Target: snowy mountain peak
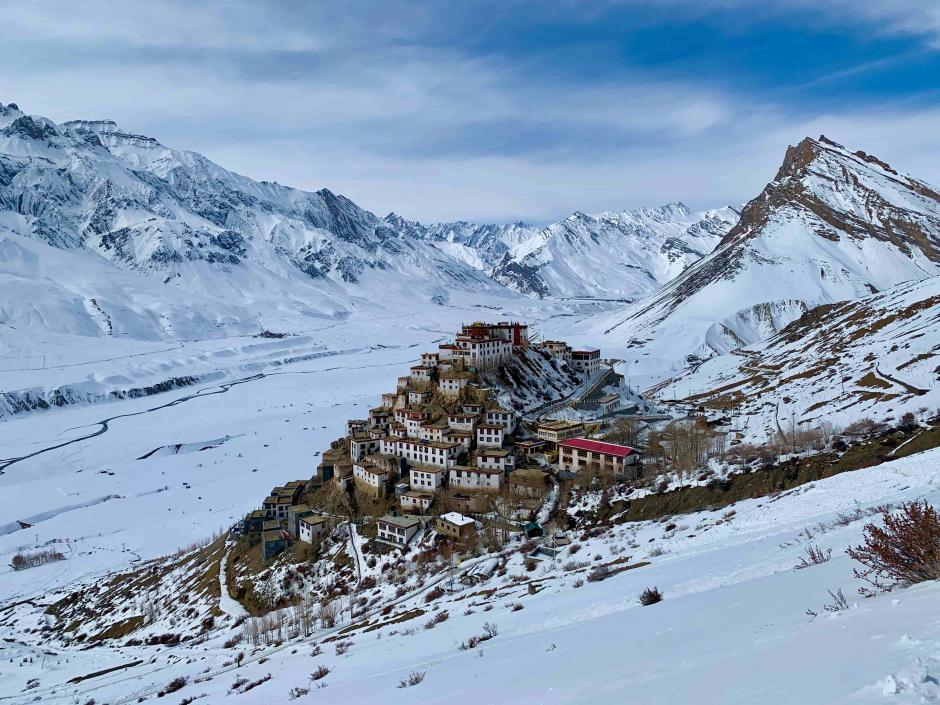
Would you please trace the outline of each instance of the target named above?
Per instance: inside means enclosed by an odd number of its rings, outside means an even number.
[[[493,278],[526,295],[542,297],[548,296],[635,299],[651,292],[711,251],[737,218],[737,213],[729,208],[696,213],[679,201],[659,207],[591,215],[578,210],[562,221],[548,226],[511,249],[493,270]]]
[[[897,172],[885,162],[863,151],[852,152],[823,135],[817,140],[807,138],[787,149],[783,162],[774,179],[759,196],[745,206],[739,222],[723,239],[722,245],[746,241],[758,235],[772,222],[796,218],[808,223],[817,236],[835,241],[845,238],[860,240],[868,238],[890,243],[913,258],[924,257],[934,262],[940,262],[940,194],[923,182]]]
[[[893,169],[883,161],[864,152],[853,152],[823,136],[816,140],[808,138],[788,148],[780,170],[760,194],[745,205],[738,220],[711,254],[692,265],[650,298],[629,311],[608,330],[628,334],[631,347],[644,348],[645,365],[653,379],[668,370],[763,340],[815,306],[858,298],[907,282],[940,275],[940,196],[931,186]]]

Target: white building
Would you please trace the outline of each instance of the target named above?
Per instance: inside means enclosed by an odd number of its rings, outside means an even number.
[[[463,448],[464,452],[469,452],[475,436],[473,432],[469,431],[455,430],[452,429],[448,431],[447,437],[447,441],[454,443],[459,443]]]
[[[417,437],[422,440],[440,442],[444,442],[450,429],[447,425],[431,424],[425,423],[420,426],[418,432]]]
[[[470,380],[470,375],[466,373],[458,372],[441,373],[438,384],[441,394],[452,397],[459,396],[462,391],[466,388]]]
[[[501,448],[505,432],[505,428],[501,425],[497,424],[479,424],[476,428],[476,443],[478,448]]]
[[[392,438],[384,438],[382,442],[382,453],[392,455],[403,458],[412,464],[422,464],[448,468],[456,464],[457,459],[463,451],[463,447],[458,443],[425,441],[413,438],[396,439]]]
[[[446,476],[446,470],[440,467],[426,466],[411,467],[409,475],[410,485],[413,490],[433,492],[443,487]]]
[[[432,376],[433,368],[425,365],[418,365],[410,367],[410,379],[416,382],[430,382]]]
[[[600,350],[596,348],[585,348],[572,351],[571,358],[571,364],[577,370],[587,376],[591,376],[600,369]]]
[[[430,352],[426,352],[421,354],[421,365],[427,367],[437,367],[439,363],[440,359],[439,353]]]
[[[434,502],[435,496],[429,493],[416,490],[410,490],[400,495],[400,506],[403,511],[415,511],[423,513],[428,511]]]
[[[451,488],[474,490],[497,491],[502,487],[504,476],[503,471],[494,469],[464,466],[458,466],[450,469],[449,474],[449,483]]]
[[[350,446],[350,457],[352,461],[358,461],[363,459],[367,455],[377,452],[380,447],[380,440],[377,438],[373,438],[368,435],[363,436],[358,436],[351,438],[349,442]]]
[[[420,519],[409,517],[399,517],[385,516],[377,520],[377,533],[379,539],[391,543],[403,546],[406,545],[417,532],[421,524]]]
[[[501,408],[486,410],[485,415],[486,423],[500,425],[506,429],[506,434],[510,434],[515,430],[516,422],[515,414],[513,411]]]
[[[409,390],[407,398],[409,405],[419,405],[427,403],[432,399],[432,392],[425,390]]]
[[[476,425],[479,421],[479,416],[475,414],[461,413],[448,415],[448,424],[451,429],[463,431],[474,431]]]
[[[387,489],[389,478],[389,472],[377,466],[372,463],[359,461],[353,463],[353,474],[354,478],[374,490],[376,494],[383,495]]]
[[[316,516],[303,517],[298,520],[299,532],[299,539],[303,542],[312,544],[321,540],[328,530],[328,520],[324,517]]]
[[[513,342],[497,338],[476,338],[466,335],[458,335],[455,340],[456,348],[453,352],[453,356],[464,361],[465,366],[481,370],[490,370],[496,368],[509,361],[512,357]]]
[[[508,449],[486,449],[478,453],[476,457],[476,464],[478,468],[499,470],[503,472],[511,472],[515,467],[515,460],[514,453]]]
[[[553,340],[546,340],[538,343],[538,346],[545,350],[554,357],[565,362],[571,362],[572,349],[568,344],[563,341]]]

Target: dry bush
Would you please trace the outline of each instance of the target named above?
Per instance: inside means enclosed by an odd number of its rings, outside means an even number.
[[[591,570],[587,577],[587,582],[599,582],[609,578],[612,574],[610,568],[604,565],[600,565]]]
[[[445,621],[449,618],[449,611],[443,610],[434,614],[431,619],[427,621],[424,625],[424,629],[428,630],[432,629],[439,624]]]
[[[883,527],[871,522],[864,527],[864,544],[847,549],[848,556],[863,565],[863,570],[855,569],[855,576],[865,581],[876,591],[887,591],[897,586],[907,585],[940,578],[940,516],[935,509],[925,501],[904,503],[896,513],[886,510],[882,514]],[[862,588],[863,592],[870,593],[868,589]]]
[[[643,591],[638,598],[641,605],[648,606],[663,601],[663,596],[656,586],[651,588],[648,588]]]
[[[459,649],[462,650],[471,650],[480,644],[493,638],[498,634],[497,625],[488,622],[483,624],[484,633],[481,635],[471,637],[466,641],[460,644]]]
[[[411,673],[407,679],[402,679],[397,686],[399,688],[405,688],[418,685],[424,680],[425,672],[418,672],[416,671]]]
[[[319,665],[310,675],[310,680],[315,681],[321,680],[325,677],[330,673],[330,669],[324,665]]]
[[[424,600],[427,604],[443,596],[445,592],[443,588],[439,586],[435,586],[425,595]]]
[[[807,547],[804,557],[802,556],[799,564],[795,566],[795,570],[805,569],[814,565],[818,565],[829,561],[832,553],[832,548],[823,549],[816,545]]]
[[[158,697],[163,697],[168,694],[178,691],[185,687],[188,681],[185,677],[180,676],[170,681],[165,688],[158,693]]]

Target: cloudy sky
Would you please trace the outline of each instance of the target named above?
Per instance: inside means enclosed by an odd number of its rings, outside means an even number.
[[[172,146],[195,150],[238,172],[311,190],[325,186],[382,215],[390,211],[425,221],[452,219],[546,222],[575,210],[613,210],[680,200],[697,207],[746,202],[772,177],[788,144],[818,133],[881,156],[896,167],[940,185],[940,4],[926,0],[785,0],[760,4],[747,0],[613,0],[361,2],[162,2],[3,2],[0,35],[0,101],[60,121],[77,118],[110,118]]]

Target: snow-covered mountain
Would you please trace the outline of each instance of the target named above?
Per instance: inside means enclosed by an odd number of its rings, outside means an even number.
[[[234,174],[195,153],[168,148],[149,137],[128,133],[111,121],[73,121],[60,124],[23,113],[13,104],[0,107],[0,235],[8,252],[2,276],[9,282],[28,273],[9,263],[29,263],[33,276],[41,271],[50,290],[42,301],[5,296],[3,315],[6,323],[43,322],[65,330],[91,331],[97,319],[115,318],[114,309],[128,303],[142,315],[152,298],[199,300],[192,313],[213,322],[237,321],[257,330],[257,313],[288,309],[303,315],[344,315],[360,304],[393,305],[423,301],[445,302],[451,292],[470,291],[479,296],[515,296],[476,267],[429,244],[430,236],[416,237],[392,219],[382,219],[326,189],[311,193]],[[138,320],[128,331],[146,336],[171,332],[169,325]],[[49,307],[55,299],[68,304],[38,316],[37,307]],[[135,277],[115,272],[114,268],[144,275]],[[71,256],[48,253],[47,246]]]
[[[659,207],[593,215],[577,212],[563,221],[551,225],[508,250],[493,270],[494,279],[523,294],[541,297],[616,297],[634,299],[649,294],[710,252],[737,220],[738,213],[732,208],[695,212],[680,202]]]
[[[482,225],[465,222],[422,224],[391,213],[383,219],[325,188],[311,193],[234,174],[196,153],[168,148],[153,138],[127,132],[111,121],[76,120],[59,124],[0,104],[0,241],[7,254],[0,266],[0,285],[4,285],[0,320],[11,326],[39,325],[52,331],[126,335],[148,338],[208,335],[214,330],[245,333],[285,318],[345,316],[360,307],[403,309],[422,303],[446,304],[453,294],[472,293],[477,303],[489,297],[511,301],[520,297],[634,298],[652,291],[712,249],[737,216],[731,209],[696,213],[681,205],[591,216],[579,213],[541,230],[528,224]]]
[[[925,183],[903,174],[864,152],[853,152],[823,137],[817,140],[807,138],[789,150],[774,180],[744,208],[739,221],[724,237],[713,252],[688,268],[654,295],[604,324],[606,332],[625,341],[636,372],[661,379],[694,362],[768,338],[815,306],[862,297],[904,282],[940,275],[940,194]]]

